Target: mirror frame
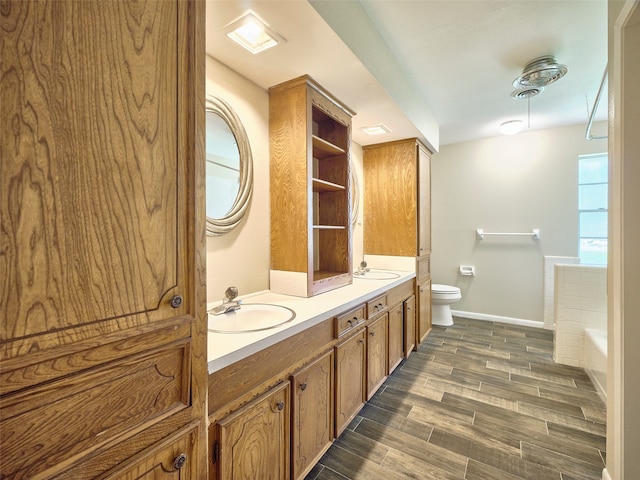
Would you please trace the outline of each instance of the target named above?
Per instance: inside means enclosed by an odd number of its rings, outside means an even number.
[[[216,219],[206,216],[206,231],[208,236],[219,236],[228,233],[236,227],[244,217],[249,204],[253,188],[253,160],[249,141],[245,130],[239,118],[232,108],[222,99],[208,95],[205,100],[205,111],[219,115],[227,124],[236,140],[240,156],[239,189],[237,196],[230,210],[222,217]]]

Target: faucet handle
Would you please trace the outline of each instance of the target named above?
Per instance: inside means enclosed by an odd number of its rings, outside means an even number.
[[[237,287],[233,286],[231,286],[226,289],[225,294],[226,299],[228,299],[228,301],[232,301],[234,299],[238,296],[238,291]]]

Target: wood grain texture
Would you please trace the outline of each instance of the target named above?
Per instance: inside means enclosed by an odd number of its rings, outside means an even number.
[[[431,159],[430,154],[426,148],[418,143],[418,233],[418,252],[415,254],[419,256],[431,254]]]
[[[409,140],[379,145],[363,147],[364,155],[363,165],[364,175],[364,210],[368,213],[364,218],[364,249],[366,254],[381,255],[416,256],[418,209],[417,148],[415,140]]]
[[[387,348],[388,334],[388,315],[385,313],[367,326],[367,368],[366,372],[367,384],[367,394],[366,398],[370,399],[371,397],[387,377],[388,367],[388,352]]]
[[[0,340],[4,341],[87,324],[144,310],[153,311],[177,282],[177,183],[177,82],[177,31],[175,2],[144,3],[88,2],[13,2],[4,4],[2,99],[2,162],[0,215],[2,219],[0,259],[0,314],[5,320],[0,326]],[[81,33],[91,29],[91,35]]]
[[[336,346],[335,351],[336,372],[335,377],[335,423],[335,434],[339,435],[357,413],[365,402],[366,362],[366,330],[362,328],[343,342]]]
[[[218,424],[220,443],[219,479],[223,480],[248,479],[289,480],[290,399],[290,385],[288,381],[275,387],[261,397],[224,419]]]
[[[332,443],[334,438],[334,354],[332,350],[293,375],[291,379],[292,390],[291,469],[291,478],[296,479],[303,478]]]
[[[388,369],[387,374],[391,373],[405,357],[405,349],[404,351],[405,340],[404,305],[401,303],[389,310],[388,339]]]

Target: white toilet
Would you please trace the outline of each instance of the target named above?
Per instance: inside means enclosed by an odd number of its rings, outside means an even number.
[[[447,326],[453,325],[453,320],[450,308],[450,305],[458,301],[462,298],[460,289],[457,287],[440,284],[432,284],[431,288],[432,296],[432,325]]]

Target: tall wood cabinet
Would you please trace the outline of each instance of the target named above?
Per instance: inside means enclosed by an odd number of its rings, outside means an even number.
[[[364,254],[369,255],[415,257],[416,261],[417,303],[418,312],[416,338],[418,342],[422,341],[431,329],[431,295],[424,293],[425,286],[430,286],[431,222],[431,201],[430,152],[417,138],[391,142],[371,145],[363,147],[364,195]]]
[[[271,257],[270,290],[281,293],[307,297],[352,283],[352,254],[350,222],[350,184],[349,159],[351,143],[351,118],[354,113],[308,76],[303,76],[270,88],[270,104],[269,123],[271,164],[270,168],[271,214]]]
[[[4,49],[0,75],[0,334],[0,458],[0,477],[7,479],[48,478],[204,478],[206,474],[206,324],[204,192],[204,4],[196,1],[107,2],[62,0],[54,2],[21,1],[3,3],[0,26]]]

